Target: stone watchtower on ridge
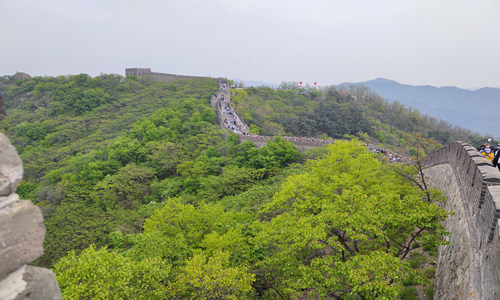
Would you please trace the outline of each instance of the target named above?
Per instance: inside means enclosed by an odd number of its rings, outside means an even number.
[[[133,76],[142,77],[145,75],[151,75],[152,73],[150,68],[126,68],[125,71],[125,75],[128,76]]]

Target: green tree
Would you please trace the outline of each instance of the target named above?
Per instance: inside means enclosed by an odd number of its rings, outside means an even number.
[[[337,297],[358,296],[371,299],[380,298],[393,298],[397,295],[402,279],[412,275],[405,259],[416,245],[443,244],[442,237],[446,233],[441,223],[448,214],[434,203],[425,200],[426,194],[406,181],[395,172],[383,166],[360,142],[354,140],[349,142],[339,141],[329,147],[329,153],[324,159],[308,162],[309,172],[290,177],[263,212],[271,220],[255,224],[258,234],[255,240],[270,252],[262,261],[258,263],[266,279],[280,295],[287,297],[298,296],[304,292],[325,297]]]
[[[267,142],[266,146],[259,149],[252,143],[248,141],[240,144],[237,147],[239,151],[236,155],[236,164],[254,168],[264,168],[268,169],[277,168],[282,168],[291,163],[300,161],[302,157],[296,146],[280,137],[274,137],[274,139]]]
[[[147,197],[151,192],[151,182],[155,177],[154,171],[148,167],[141,167],[134,164],[130,164],[120,169],[115,175],[108,176],[95,185],[94,191],[91,195],[97,203],[108,209],[113,209],[118,206],[127,209],[132,209],[137,205],[147,203]]]
[[[252,285],[255,276],[248,271],[248,268],[242,267],[229,267],[229,255],[224,252],[217,252],[211,257],[207,257],[202,253],[194,255],[186,264],[173,286],[173,290],[174,296],[183,299],[247,299],[251,298],[253,289]]]
[[[262,148],[263,155],[263,167],[267,168],[271,168],[275,167],[282,168],[291,163],[299,161],[301,157],[300,153],[295,145],[278,136],[274,137],[273,141],[268,142],[266,146]]]
[[[191,204],[183,204],[179,198],[169,198],[164,207],[156,211],[154,215],[147,219],[144,225],[144,234],[158,232],[167,237],[173,237],[181,235],[185,238],[190,247],[198,248],[205,235],[214,231],[223,234],[230,225],[238,221],[237,215],[232,212],[225,212],[221,204],[207,204],[201,203],[196,207]]]
[[[30,141],[35,141],[42,140],[45,138],[46,132],[45,128],[40,124],[34,124],[30,123],[32,124],[20,124],[20,125],[16,127],[15,132],[16,136],[20,137],[24,137]]]
[[[78,255],[73,251],[59,261],[53,268],[64,299],[168,299],[168,278],[170,270],[170,266],[160,259],[156,258],[134,261],[115,251],[109,251],[105,248],[96,250],[95,246],[91,246]]]

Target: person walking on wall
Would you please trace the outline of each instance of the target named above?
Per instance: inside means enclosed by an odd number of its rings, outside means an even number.
[[[492,162],[494,157],[493,150],[491,149],[489,144],[486,144],[484,151],[482,154],[483,156],[491,162]]]
[[[494,157],[492,161],[494,167],[498,167],[498,168],[500,172],[500,166],[499,162],[500,154],[500,149],[497,149],[497,150]],[[497,145],[497,148],[500,147],[500,145]]]

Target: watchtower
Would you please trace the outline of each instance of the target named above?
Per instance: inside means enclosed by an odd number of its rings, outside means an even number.
[[[150,68],[126,68],[126,71],[125,69],[126,76],[133,76],[142,77],[145,75],[151,75],[151,73],[152,73]]]

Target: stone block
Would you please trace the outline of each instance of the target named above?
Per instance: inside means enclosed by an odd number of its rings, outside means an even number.
[[[491,162],[490,162],[485,158],[482,156],[473,156],[471,158],[477,166],[487,165],[491,165],[492,166]]]
[[[500,184],[500,173],[496,168],[487,166],[484,166],[484,170],[481,170],[483,175],[483,181],[493,184]]]
[[[62,299],[60,291],[54,274],[51,270],[32,266],[24,266],[10,274],[0,282],[0,299],[7,300],[58,300]]]
[[[0,196],[7,196],[14,192],[20,182],[22,178],[23,173],[22,162],[14,147],[11,144],[7,137],[0,131]]]
[[[20,200],[19,195],[18,195],[14,193],[7,196],[0,196],[0,209],[1,209],[19,200]]]
[[[24,266],[19,269],[7,275],[7,277],[0,281],[0,299],[7,300],[12,300],[26,288],[27,284],[23,279],[23,275],[27,266]]]
[[[43,217],[40,208],[31,203],[30,201],[20,200],[0,209],[0,279],[4,278],[5,276],[42,255],[43,251],[43,243],[45,232],[45,228],[43,222]]]
[[[62,299],[58,284],[56,280],[55,275],[52,271],[48,269],[30,266],[27,266],[25,271],[23,275],[23,279],[26,283],[26,286],[24,290],[13,299],[17,300],[58,300]]]

